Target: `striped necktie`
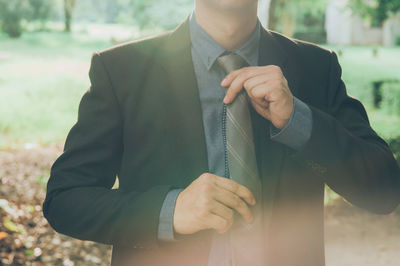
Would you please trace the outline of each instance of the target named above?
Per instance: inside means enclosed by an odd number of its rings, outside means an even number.
[[[225,143],[226,149],[227,166],[229,170],[229,175],[232,180],[247,187],[253,194],[257,202],[251,209],[254,219],[253,224],[247,224],[242,217],[236,214],[235,218],[235,222],[230,231],[230,242],[232,254],[232,265],[239,266],[251,265],[255,266],[264,264],[263,255],[263,251],[262,210],[261,204],[262,202],[261,182],[258,173],[252,126],[248,99],[246,91],[243,89],[231,104],[224,106],[225,123],[226,137]],[[221,55],[217,60],[218,63],[224,71],[228,74],[247,65],[242,57],[233,53]]]

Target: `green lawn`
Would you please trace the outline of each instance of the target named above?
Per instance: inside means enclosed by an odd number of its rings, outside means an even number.
[[[0,35],[0,148],[13,147],[17,148],[26,143],[48,144],[52,142],[63,142],[67,132],[76,119],[79,100],[90,84],[87,76],[91,55],[94,51],[105,48],[111,45],[107,40],[87,38],[82,34],[72,36],[62,33],[32,33],[24,35],[20,40],[12,40]]]
[[[89,87],[88,72],[92,52],[111,46],[110,37],[90,32],[81,31],[72,35],[58,32],[26,33],[21,39],[15,40],[10,39],[0,34],[0,148],[19,148],[28,143],[47,144],[55,142],[64,142],[67,132],[76,120],[79,101],[82,95]],[[347,85],[349,93],[363,101],[367,107],[371,122],[375,129],[386,138],[400,135],[400,114],[391,113],[387,110],[373,110],[371,102],[371,81],[383,78],[395,78],[400,79],[400,59],[400,48],[379,48],[379,57],[373,58],[371,47],[341,47],[343,54],[339,59],[343,67],[343,77]],[[337,51],[339,47],[329,47]],[[110,28],[111,33],[116,28]],[[140,33],[133,36],[140,36]]]
[[[372,127],[381,135],[387,139],[400,136],[400,113],[396,110],[386,108],[390,96],[386,97],[382,105],[382,109],[377,110],[373,108],[372,99],[372,89],[371,82],[384,79],[396,79],[400,81],[400,47],[390,48],[378,48],[378,56],[374,57],[372,52],[375,47],[328,47],[335,51],[342,50],[343,54],[339,58],[343,72],[343,80],[345,81],[349,94],[361,100],[367,109]],[[400,83],[387,85],[388,87],[393,86],[398,92],[396,96],[400,97]]]

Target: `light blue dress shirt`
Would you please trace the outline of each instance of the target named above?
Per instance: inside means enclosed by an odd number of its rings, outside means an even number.
[[[222,124],[223,112],[223,99],[227,89],[219,85],[225,76],[224,71],[215,63],[217,58],[227,50],[220,45],[205,32],[196,22],[194,12],[190,17],[190,24],[191,50],[194,68],[198,86],[201,105],[208,159],[208,165],[210,173],[220,176],[225,176],[225,159]],[[296,150],[300,150],[308,141],[311,135],[312,125],[312,114],[310,108],[299,99],[294,98],[294,110],[287,125],[281,130],[272,126],[266,137],[271,137],[272,140],[286,145]],[[173,189],[167,195],[164,201],[160,214],[158,233],[158,238],[162,241],[174,241],[173,216],[176,200],[182,189]],[[212,244],[208,266],[217,266],[230,265],[230,254],[229,241],[227,241],[226,234],[220,235],[216,233]],[[260,34],[262,29],[259,20],[256,28],[245,43],[238,49],[233,52],[243,57],[249,66],[257,66],[258,64]]]

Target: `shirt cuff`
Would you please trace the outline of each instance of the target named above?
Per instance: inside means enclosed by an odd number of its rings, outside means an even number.
[[[313,122],[312,119],[312,112],[308,105],[303,102],[295,97],[294,98],[294,108],[288,124],[281,130],[277,128],[271,124],[270,131],[270,135],[272,140],[283,144],[288,146],[293,149],[297,151],[301,150],[307,143],[309,140],[311,135]]]
[[[179,194],[182,190],[183,189],[174,189],[170,191],[169,191],[163,203],[160,213],[158,231],[158,239],[164,241],[174,241],[175,239],[174,235],[173,222],[174,212],[176,200]]]

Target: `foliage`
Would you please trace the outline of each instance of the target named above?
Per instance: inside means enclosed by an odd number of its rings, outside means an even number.
[[[25,0],[15,0],[11,1],[7,0],[0,0],[0,18],[2,30],[10,36],[10,37],[15,38],[19,37],[22,33],[21,21],[27,16],[28,12],[27,13],[28,7],[28,2]]]
[[[30,8],[30,12],[29,17],[30,20],[39,20],[37,21],[45,22],[49,17],[53,7],[53,3],[52,0],[28,0]]]
[[[390,14],[400,11],[400,0],[350,0],[349,5],[353,11],[353,12],[370,21],[372,26],[381,27],[386,19],[389,18]]]
[[[396,37],[395,44],[396,46],[400,46],[400,35]]]
[[[132,22],[136,24],[140,29],[151,28],[155,28],[172,29],[178,24],[189,14],[193,7],[193,0],[177,0],[165,1],[145,0],[147,1],[139,0],[121,0],[117,2],[121,10],[124,6],[128,7],[124,10],[129,10],[131,14]]]
[[[153,28],[168,29],[174,28],[178,24],[189,14],[193,7],[193,0],[172,0],[168,1],[142,0],[105,0],[101,1],[93,0],[80,0],[82,1],[77,1],[74,13],[74,20],[78,22],[114,23],[120,23],[134,25],[141,29],[149,29]]]
[[[388,112],[390,114],[400,114],[400,80],[390,80],[383,84],[382,89],[382,108]]]
[[[271,0],[270,4],[269,15],[269,21],[268,26],[270,29],[280,31],[287,35],[292,36],[295,30],[296,25],[299,21],[303,20],[308,17],[324,17],[325,8],[329,0],[299,0],[295,1],[289,0]]]
[[[325,27],[325,13],[321,10],[314,14],[310,12],[309,13],[305,13],[303,17],[297,19],[296,24],[296,28],[293,35],[294,38],[320,44],[326,43],[327,39],[327,33]]]
[[[151,16],[150,23],[146,24],[147,27],[160,27],[166,29],[173,29],[189,15],[193,8],[193,0],[184,0],[162,1],[156,1],[152,0],[154,1],[148,7],[147,11]]]
[[[147,26],[151,23],[151,19],[152,17],[150,12],[149,11],[151,7],[154,2],[154,0],[149,0],[145,1],[139,0],[131,0],[133,20],[134,18],[134,20],[140,28],[143,28]]]
[[[151,29],[156,28],[166,30],[174,28],[187,17],[193,8],[193,0],[173,0],[167,1],[145,0],[105,0],[101,1],[93,0],[56,0],[0,0],[0,12],[7,15],[6,23],[3,23],[10,31],[18,33],[12,34],[17,37],[22,33],[21,21],[25,20],[30,21],[34,20],[43,23],[52,18],[65,21],[65,30],[70,32],[73,22],[118,23],[130,24],[136,26],[141,29]]]
[[[398,163],[400,164],[400,137],[396,137],[398,138],[389,139],[388,142],[389,145],[392,151],[393,152]]]
[[[77,22],[104,23],[132,23],[132,9],[131,0],[104,0],[100,1],[96,0],[81,0],[76,2],[74,14],[74,20]]]
[[[76,18],[78,21],[82,21],[101,22],[108,23],[127,22],[132,16],[132,10],[131,0],[105,0],[101,1],[95,0],[87,0],[85,1],[78,1],[76,7]]]
[[[20,23],[24,20],[28,20],[30,21],[37,20],[43,22],[48,19],[51,11],[52,4],[52,0],[11,0],[13,1],[5,0],[0,0],[0,18],[2,29],[7,34],[11,37],[15,38],[19,37],[22,33],[23,29]]]

